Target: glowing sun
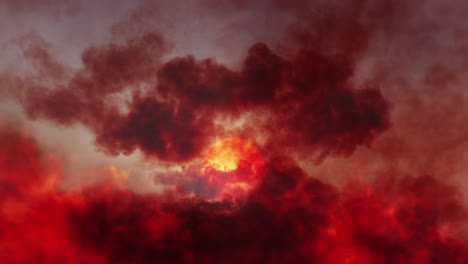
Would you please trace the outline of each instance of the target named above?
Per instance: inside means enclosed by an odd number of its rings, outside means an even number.
[[[245,140],[238,138],[228,138],[219,141],[212,145],[207,151],[204,157],[204,163],[205,167],[210,167],[218,171],[225,172],[236,171],[243,161],[249,163],[253,171],[257,172],[263,164],[263,160],[260,152],[255,145]]]
[[[264,162],[260,151],[256,145],[246,140],[238,138],[228,138],[216,142],[208,149],[203,157],[202,168],[202,173],[207,185],[215,193],[214,197],[237,197],[242,196],[249,192],[257,183],[263,174]]]

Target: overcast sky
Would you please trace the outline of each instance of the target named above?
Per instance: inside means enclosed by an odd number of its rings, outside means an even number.
[[[373,14],[361,21],[372,32],[364,48],[359,50],[352,81],[361,84],[371,83],[377,85],[390,106],[391,126],[368,144],[359,146],[349,157],[331,156],[318,163],[298,157],[304,168],[321,178],[336,182],[339,174],[351,174],[358,170],[366,178],[390,170],[410,174],[432,174],[452,180],[468,186],[466,171],[467,147],[466,105],[468,25],[465,15],[468,8],[464,1],[443,1],[427,0],[412,4],[390,4],[384,17]],[[82,54],[87,48],[122,42],[127,38],[148,32],[158,32],[164,39],[168,51],[162,55],[162,62],[178,56],[192,55],[199,59],[210,58],[235,70],[239,68],[250,46],[257,42],[264,42],[274,51],[285,56],[290,51],[288,43],[295,28],[313,27],[320,23],[320,38],[331,40],[336,29],[346,24],[346,5],[334,1],[329,4],[319,1],[307,7],[300,1],[295,4],[288,4],[283,1],[159,1],[55,1],[1,0],[0,5],[0,68],[4,76],[18,76],[29,79],[34,73],[34,66],[24,53],[31,40],[40,41],[56,61],[73,71],[83,67]],[[0,111],[4,120],[21,124],[45,147],[57,153],[66,161],[65,172],[67,176],[65,185],[92,182],[89,178],[76,176],[104,166],[115,165],[129,171],[135,188],[146,188],[147,182],[152,182],[153,174],[165,168],[157,159],[148,159],[138,151],[130,155],[110,156],[97,149],[93,132],[79,122],[68,127],[45,119],[32,119],[26,116],[23,108],[11,94],[17,84],[4,79],[2,86],[10,89],[1,99]]]

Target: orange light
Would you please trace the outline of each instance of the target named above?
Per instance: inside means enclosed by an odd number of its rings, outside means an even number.
[[[209,195],[216,198],[229,197],[240,197],[245,195],[254,188],[263,174],[264,162],[261,154],[256,145],[240,138],[227,138],[214,143],[206,152],[203,158],[201,173],[206,180],[206,184],[211,190]]]
[[[119,187],[125,187],[129,177],[129,173],[126,170],[120,169],[113,165],[109,165],[107,169],[114,183]]]
[[[258,164],[261,160],[261,156],[259,151],[257,147],[251,143],[245,140],[238,138],[228,138],[217,142],[209,148],[205,155],[204,160],[205,167],[210,167],[216,170],[224,172],[229,172],[238,169],[241,160],[246,160],[252,164],[252,169],[254,170],[258,169],[257,167],[264,164]]]

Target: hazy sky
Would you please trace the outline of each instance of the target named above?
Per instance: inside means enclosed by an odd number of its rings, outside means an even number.
[[[40,40],[56,61],[72,69],[82,68],[81,54],[87,48],[121,41],[127,36],[133,36],[147,32],[159,32],[167,42],[167,52],[163,56],[163,60],[191,54],[197,58],[211,58],[236,69],[247,53],[247,49],[256,42],[265,42],[274,50],[285,53],[294,27],[312,27],[314,23],[324,23],[321,39],[333,39],[337,27],[344,23],[339,16],[346,18],[345,5],[338,2],[329,4],[331,8],[319,2],[308,11],[301,7],[302,3],[288,5],[281,2],[257,1],[253,3],[245,1],[101,1],[94,3],[83,1],[13,1],[3,0],[0,5],[0,20],[1,69],[7,74],[30,76],[34,70],[23,52],[31,39]],[[375,82],[391,105],[391,128],[377,138],[373,145],[359,148],[350,159],[328,158],[320,164],[306,165],[308,169],[321,171],[319,177],[333,177],[329,171],[340,170],[344,172],[353,167],[354,157],[358,160],[364,159],[370,164],[366,170],[379,169],[387,159],[392,159],[392,168],[411,173],[425,173],[446,174],[463,182],[465,177],[465,132],[464,119],[466,115],[465,92],[466,51],[467,45],[467,24],[464,15],[466,4],[461,1],[423,1],[417,4],[396,4],[388,9],[388,18],[376,17],[364,22],[373,33],[358,58],[354,76],[356,82]],[[116,164],[134,172],[141,169],[142,156],[137,153],[129,156],[110,157],[96,150],[92,133],[80,124],[65,126],[41,119],[29,121],[14,100],[5,96],[2,100],[1,109],[5,119],[16,121],[20,120],[30,128],[32,136],[37,137],[42,144],[63,155],[70,175],[77,169],[87,169]],[[403,150],[387,150],[395,147],[395,140]],[[158,165],[150,163],[149,168],[157,170]],[[333,24],[335,17],[338,22]]]
[[[51,263],[153,263],[160,260],[188,263],[216,263],[232,259],[244,263],[345,263],[426,263],[467,263],[468,243],[465,239],[468,191],[468,1],[412,0],[355,1],[299,0],[188,0],[135,1],[125,0],[0,0],[0,227],[0,261],[4,263],[31,263],[31,259]]]

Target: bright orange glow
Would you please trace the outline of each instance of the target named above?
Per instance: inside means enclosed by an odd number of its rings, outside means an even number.
[[[217,142],[210,147],[205,154],[202,165],[202,173],[207,180],[207,184],[211,187],[215,197],[238,197],[247,194],[257,183],[263,172],[264,162],[261,154],[259,150],[254,144],[239,138],[227,138]]]
[[[238,169],[240,161],[244,160],[250,163],[254,171],[259,169],[259,166],[262,166],[261,156],[259,151],[257,147],[251,143],[245,140],[238,138],[228,138],[217,142],[209,148],[205,156],[204,160],[205,166],[208,166],[216,170],[224,172],[234,171],[234,170]]]

